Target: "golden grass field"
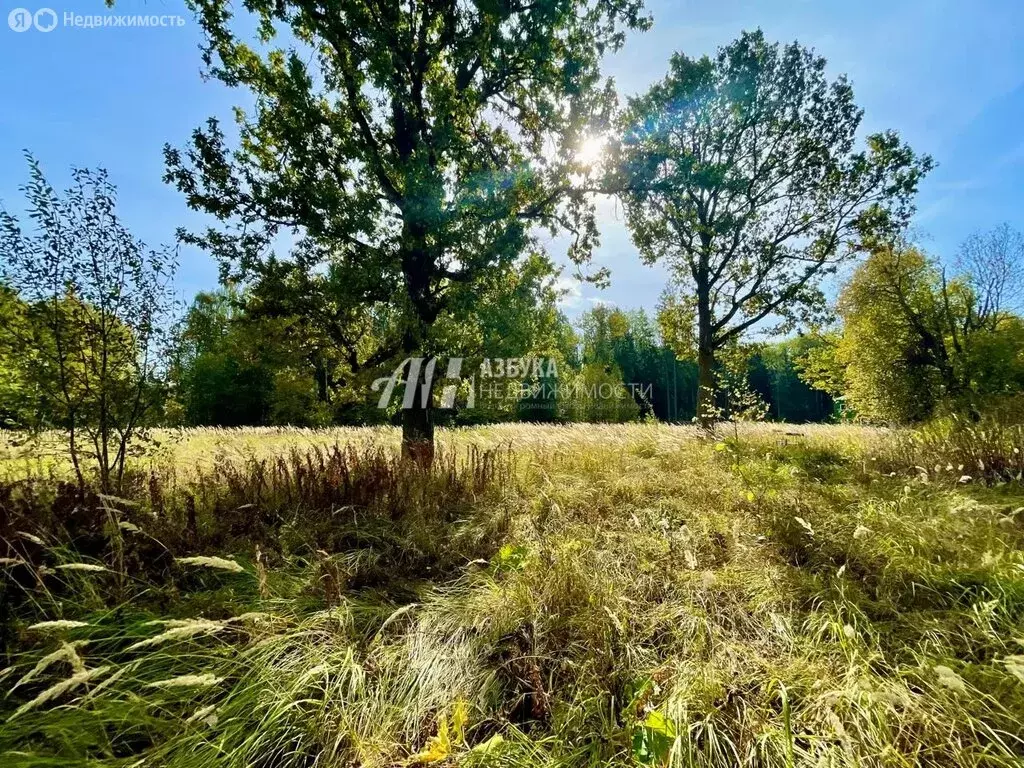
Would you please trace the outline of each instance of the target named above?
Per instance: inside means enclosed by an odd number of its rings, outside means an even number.
[[[3,473],[18,479],[0,500],[15,515],[7,565],[21,574],[9,593],[7,698],[0,700],[0,758],[5,766],[416,766],[857,766],[1020,766],[1024,757],[1024,494],[1020,480],[1020,430],[977,428],[925,432],[847,426],[727,425],[711,440],[689,427],[652,424],[547,426],[518,424],[438,431],[439,458],[430,472],[398,462],[396,429],[197,429],[161,432],[135,466],[149,476],[115,501],[52,495],[44,489],[63,471],[55,434],[34,445],[4,445]]]
[[[151,430],[141,457],[134,459],[135,466],[174,469],[178,474],[210,468],[219,461],[240,461],[278,456],[292,450],[339,445],[378,446],[398,450],[402,431],[397,427],[338,427],[319,429],[280,427],[247,427],[243,428],[192,428]],[[511,423],[436,430],[439,450],[459,452],[471,446],[483,449],[505,448],[538,454],[585,450],[592,447],[629,447],[638,444],[654,445],[661,449],[676,449],[701,438],[697,426],[658,423],[640,424],[582,424],[550,425]],[[721,436],[739,436],[768,444],[805,441],[809,444],[858,450],[883,440],[892,430],[853,425],[747,423],[722,427]],[[0,432],[0,478],[12,479],[29,475],[66,475],[70,470],[63,433],[49,432],[34,436]]]

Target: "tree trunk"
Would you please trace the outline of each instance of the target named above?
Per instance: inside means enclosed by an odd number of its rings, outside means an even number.
[[[709,282],[706,276],[708,257],[704,256],[701,261],[700,275],[697,281],[697,318],[698,332],[697,336],[698,368],[697,420],[702,429],[709,432],[713,429],[717,420],[715,366],[715,352]]]
[[[328,372],[326,366],[318,355],[314,363],[314,368],[317,390],[317,402],[322,404],[329,402]]]
[[[698,385],[697,412],[698,422],[703,429],[709,431],[713,429],[717,419],[716,396],[715,367],[714,351],[709,344],[701,343],[698,349]]]
[[[434,457],[434,425],[432,417],[432,397],[433,385],[432,366],[425,361],[415,372],[416,382],[408,382],[415,385],[415,394],[410,405],[402,409],[402,457],[413,461],[423,467],[430,468]]]
[[[418,403],[413,407],[402,411],[402,455],[404,459],[409,459],[427,468],[432,464],[434,453],[434,428],[429,406],[423,407]]]

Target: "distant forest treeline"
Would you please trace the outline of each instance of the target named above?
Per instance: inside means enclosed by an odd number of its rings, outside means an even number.
[[[166,381],[162,384],[158,421],[168,425],[305,425],[384,423],[396,419],[396,409],[380,410],[368,376],[345,378],[343,360],[326,344],[317,344],[315,338],[299,339],[300,318],[263,317],[246,309],[255,305],[251,297],[230,289],[198,294],[173,336],[167,355]],[[540,357],[556,362],[557,382],[537,382],[537,398],[528,396],[530,381],[523,379],[525,397],[478,397],[474,407],[438,412],[438,423],[476,423],[504,420],[545,421],[624,421],[648,418],[683,423],[696,417],[698,368],[694,359],[679,358],[662,340],[656,320],[643,310],[628,311],[599,305],[582,314],[574,326],[556,306],[556,294],[547,283],[532,306],[519,305],[518,316],[527,327],[514,334],[502,329],[479,329],[490,358]],[[750,347],[744,359],[750,390],[763,401],[768,419],[795,422],[828,421],[837,414],[833,397],[801,381],[797,361],[820,341],[805,336]],[[55,398],[60,382],[46,382],[45,368],[35,371],[15,349],[5,348],[0,383],[0,416],[7,427],[62,426]],[[11,291],[0,296],[0,313],[10,323],[30,324],[37,313]],[[613,387],[620,397],[585,397],[603,384],[605,393]],[[467,373],[472,376],[480,355],[467,360]],[[22,335],[42,338],[46,328],[37,328]],[[555,393],[572,393],[557,403]],[[376,375],[386,376],[392,372],[382,367]]]
[[[179,320],[156,333],[141,298],[132,312],[103,310],[100,290],[54,302],[28,299],[10,288],[0,288],[0,418],[9,428],[65,427],[88,411],[145,402],[144,424],[174,426],[325,425],[399,423],[401,396],[382,409],[373,382],[396,372],[393,358],[373,368],[354,365],[309,313],[287,312],[272,281],[263,281],[242,289],[232,286],[198,294]],[[764,419],[797,423],[853,418],[884,423],[917,423],[940,412],[979,415],[994,408],[1019,403],[1024,386],[1024,325],[1018,308],[1024,295],[1024,238],[1006,226],[967,240],[950,269],[912,245],[875,249],[838,293],[834,322],[822,329],[808,328],[784,340],[735,343],[722,350],[716,363],[718,416],[728,419]],[[439,321],[439,371],[448,357],[464,357],[462,390],[454,408],[436,410],[437,424],[469,424],[502,421],[619,422],[650,418],[676,423],[693,421],[697,415],[698,371],[690,320],[676,293],[666,290],[655,313],[597,305],[571,322],[561,310],[558,272],[545,260],[528,258],[507,271],[478,302],[470,323]],[[526,370],[517,396],[489,381],[469,407],[468,380],[485,358],[554,360],[555,380],[532,380]],[[387,315],[365,326],[365,334],[389,333]],[[147,367],[137,367],[140,334],[145,334]]]
[[[470,377],[479,358],[542,358],[556,361],[557,381],[522,381],[525,397],[487,397],[487,389],[478,392],[474,407],[438,412],[438,423],[475,423],[500,420],[623,421],[647,417],[667,421],[691,421],[697,412],[697,361],[678,357],[662,340],[656,322],[644,310],[626,311],[599,305],[584,313],[574,325],[558,310],[551,291],[541,291],[534,306],[523,306],[503,317],[518,316],[525,327],[512,332],[489,328],[478,329],[487,355],[469,353],[465,371]],[[344,377],[343,364],[331,359],[332,351],[312,344],[294,344],[287,323],[254,317],[243,311],[247,303],[228,290],[199,296],[188,313],[174,365],[168,417],[180,423],[232,425],[279,424],[379,423],[394,418],[394,411],[380,411],[368,377]],[[835,413],[833,398],[801,382],[795,362],[814,341],[805,337],[752,347],[746,359],[750,387],[765,401],[768,418],[797,422],[829,420]],[[603,384],[604,397],[586,397]],[[455,347],[448,355],[467,355]],[[386,377],[392,371],[383,369],[375,373]],[[620,397],[606,396],[613,387]],[[528,395],[531,383],[537,396]]]

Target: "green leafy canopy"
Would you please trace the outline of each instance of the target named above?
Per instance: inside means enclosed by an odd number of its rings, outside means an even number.
[[[647,27],[640,0],[411,0],[402,3],[373,0],[248,0],[242,5],[256,20],[255,40],[245,41],[226,0],[192,0],[205,36],[204,59],[209,75],[227,85],[247,89],[255,99],[250,110],[236,109],[238,141],[233,151],[223,127],[214,118],[195,131],[188,149],[165,147],[167,179],[185,194],[191,207],[215,215],[222,226],[183,236],[217,255],[227,276],[257,278],[269,268],[268,250],[286,234],[295,240],[290,259],[301,278],[293,281],[301,292],[328,282],[341,327],[351,324],[353,308],[389,315],[389,331],[376,350],[359,352],[366,359],[423,347],[434,323],[444,311],[469,305],[460,295],[472,295],[494,270],[501,270],[535,247],[533,226],[574,232],[570,258],[585,264],[598,236],[584,171],[575,151],[587,133],[607,124],[615,95],[601,83],[601,55],[622,46],[625,30]],[[350,342],[351,333],[338,332],[338,341]]]
[[[797,44],[769,44],[758,31],[745,33],[711,57],[696,59],[675,53],[666,79],[630,102],[622,123],[623,138],[615,149],[617,182],[623,189],[628,225],[645,261],[665,260],[672,266],[704,348],[714,350],[766,320],[781,320],[781,330],[824,309],[820,280],[859,248],[864,236],[901,228],[913,212],[913,198],[919,179],[934,165],[929,157],[919,157],[891,131],[867,136],[864,149],[855,150],[862,114],[845,77],[828,80],[825,60]]]

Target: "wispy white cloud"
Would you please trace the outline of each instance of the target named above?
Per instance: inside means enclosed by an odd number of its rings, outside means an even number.
[[[582,300],[582,291],[579,281],[569,277],[562,276],[557,279],[555,283],[555,288],[562,294],[558,301],[559,308],[566,310],[578,308]]]

